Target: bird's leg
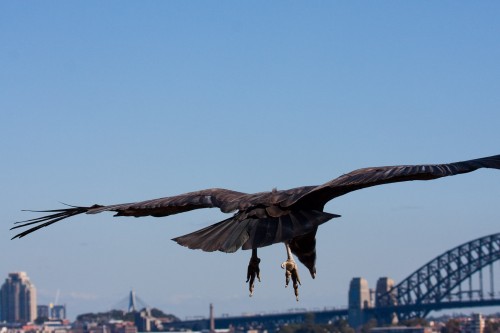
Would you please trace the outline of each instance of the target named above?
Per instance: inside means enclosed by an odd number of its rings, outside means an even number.
[[[287,260],[281,264],[281,267],[286,270],[285,275],[286,280],[284,281],[286,282],[285,287],[288,287],[289,282],[291,277],[292,281],[297,302],[298,300],[298,286],[301,284],[298,272],[298,266],[293,258],[293,256],[289,245],[288,242],[285,242],[285,246],[287,251]]]
[[[251,297],[253,294],[255,277],[258,277],[257,278],[259,282],[261,281],[260,276],[260,267],[259,269],[260,258],[257,257],[257,249],[252,249],[252,255],[250,259],[247,271],[247,278],[246,282],[249,283],[249,289],[250,293],[249,296]]]

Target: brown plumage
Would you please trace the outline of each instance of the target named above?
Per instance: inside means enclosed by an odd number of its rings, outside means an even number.
[[[314,278],[316,257],[315,236],[319,225],[339,215],[323,212],[324,205],[330,200],[356,190],[377,185],[414,180],[429,180],[473,171],[480,168],[489,168],[500,169],[500,155],[447,164],[390,166],[359,169],[339,177],[319,186],[307,186],[290,189],[250,194],[224,189],[209,189],[168,197],[139,202],[104,206],[98,205],[42,211],[50,214],[18,223],[13,229],[30,227],[12,238],[21,238],[39,229],[72,216],[84,213],[95,214],[107,211],[114,211],[116,216],[148,216],[163,217],[202,208],[218,208],[225,213],[235,213],[231,217],[202,229],[173,239],[178,243],[189,248],[210,251],[234,252],[240,249],[255,249],[283,241],[306,267]]]

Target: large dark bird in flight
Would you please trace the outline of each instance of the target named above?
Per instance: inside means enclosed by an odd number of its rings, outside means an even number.
[[[488,157],[446,164],[387,166],[358,169],[321,185],[299,187],[287,190],[275,190],[251,194],[216,188],[139,202],[103,206],[98,204],[88,207],[70,206],[70,208],[42,211],[50,214],[41,217],[19,222],[12,229],[30,227],[12,238],[21,238],[37,230],[72,216],[84,213],[93,214],[109,211],[116,212],[115,216],[131,216],[138,217],[147,216],[162,217],[198,209],[218,207],[223,213],[235,213],[231,217],[202,229],[173,239],[178,243],[191,249],[200,249],[206,251],[234,252],[241,248],[245,250],[253,249],[247,272],[247,279],[251,296],[253,292],[255,277],[260,280],[259,259],[256,254],[258,248],[277,243],[284,243],[287,251],[287,260],[281,265],[286,271],[286,287],[291,277],[297,301],[300,280],[296,263],[293,258],[292,253],[307,267],[312,277],[316,275],[316,234],[318,226],[340,215],[323,212],[325,204],[335,198],[356,190],[383,184],[416,180],[428,180],[470,172],[480,168],[489,168],[500,169],[500,155]]]

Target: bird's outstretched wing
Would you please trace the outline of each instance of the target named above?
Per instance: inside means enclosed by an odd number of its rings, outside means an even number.
[[[94,214],[108,211],[112,211],[116,212],[115,216],[132,216],[136,217],[147,216],[161,217],[203,208],[209,208],[218,207],[223,212],[228,213],[240,209],[240,205],[245,204],[244,198],[249,195],[239,192],[223,189],[208,189],[203,191],[192,192],[176,196],[162,198],[133,203],[120,204],[104,206],[100,205],[95,205],[87,207],[70,206],[70,208],[51,210],[37,211],[35,212],[50,213],[41,217],[19,222],[10,230],[20,228],[28,227],[30,228],[16,235],[11,239],[23,237],[37,230],[72,216],[83,214]]]
[[[299,197],[295,196],[280,204],[285,207],[289,207],[295,204],[299,204],[302,206],[312,206],[323,205],[335,198],[356,190],[379,185],[400,182],[418,180],[430,180],[448,176],[466,173],[482,168],[487,168],[500,169],[500,155],[497,155],[488,157],[446,164],[418,165],[408,165],[392,166],[374,167],[359,169],[343,175],[324,184],[316,187],[305,193]]]

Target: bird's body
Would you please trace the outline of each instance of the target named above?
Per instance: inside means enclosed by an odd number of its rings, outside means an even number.
[[[248,277],[251,281],[250,288],[252,293],[254,276],[259,273],[256,249],[276,243],[284,242],[288,252],[288,260],[281,266],[287,269],[287,277],[293,277],[296,295],[298,278],[296,267],[290,253],[290,249],[308,269],[314,278],[316,261],[315,236],[319,225],[339,215],[323,212],[325,204],[332,199],[362,188],[391,183],[415,180],[429,180],[473,171],[480,168],[500,169],[500,154],[489,157],[447,164],[390,166],[359,169],[343,175],[321,185],[299,187],[287,190],[275,190],[250,194],[224,189],[209,189],[168,197],[139,202],[113,205],[95,205],[88,207],[75,207],[46,211],[49,215],[21,222],[12,229],[30,227],[12,238],[20,238],[39,229],[72,216],[84,213],[95,214],[107,211],[114,211],[116,216],[148,216],[163,217],[202,208],[218,208],[224,213],[234,213],[232,217],[189,234],[173,239],[178,243],[189,248],[210,251],[234,252],[240,249],[253,249],[253,268],[249,266]]]

